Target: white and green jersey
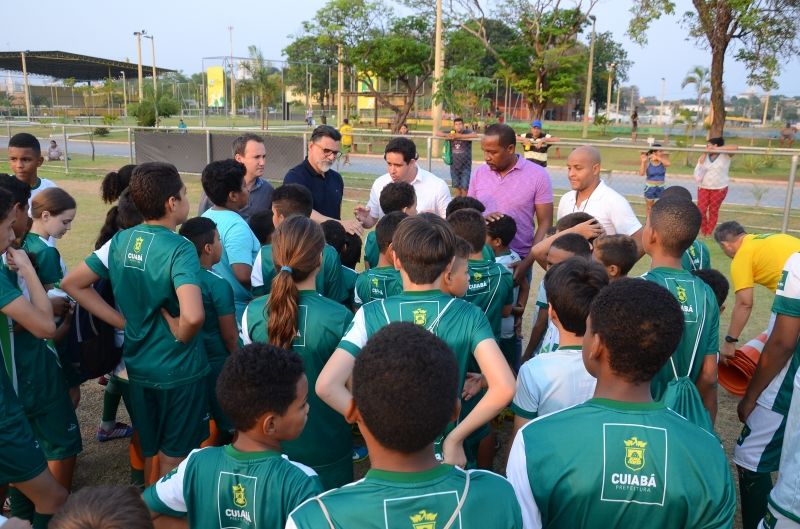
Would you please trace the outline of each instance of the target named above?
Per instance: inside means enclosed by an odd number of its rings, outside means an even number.
[[[300,436],[295,440],[282,443],[283,452],[292,459],[310,466],[327,465],[340,459],[352,449],[351,427],[342,416],[321,400],[313,389],[319,374],[334,351],[353,318],[353,314],[344,306],[324,297],[315,291],[305,290],[299,292],[298,307],[297,335],[291,348],[302,357],[309,387],[308,400],[310,406],[306,425]],[[268,308],[269,296],[262,296],[252,301],[246,308],[242,322],[242,339],[245,344],[255,342],[268,343]]]
[[[513,277],[510,271],[502,265],[497,263],[492,259],[491,261],[469,259],[467,266],[469,281],[468,290],[464,297],[465,300],[475,305],[483,311],[490,323],[493,332],[496,339],[501,338],[502,311],[505,306],[512,305],[514,301],[514,292]]]
[[[688,271],[711,269],[710,254],[708,247],[701,240],[695,240],[689,248],[685,250],[682,256],[682,268]]]
[[[769,496],[769,505],[781,514],[800,525],[800,374],[796,374],[793,383],[794,388],[788,413],[781,454],[778,479]]]
[[[285,529],[327,529],[332,528],[387,529],[434,529],[444,527],[455,513],[456,517],[451,527],[463,529],[522,529],[521,513],[512,488],[506,479],[490,472],[481,470],[464,471],[456,467],[442,464],[430,470],[419,472],[393,472],[371,469],[363,479],[308,500],[290,514]],[[458,504],[463,499],[463,504],[458,512]],[[465,489],[469,475],[469,490]]]
[[[202,330],[204,347],[209,363],[222,364],[229,355],[226,345],[223,340],[219,326],[219,316],[235,315],[234,293],[228,281],[212,270],[204,269],[199,272],[205,317]]]
[[[514,440],[508,462],[507,473],[521,506],[525,528],[587,527],[600,525],[618,528],[656,527],[663,529],[731,528],[736,507],[736,494],[725,453],[715,437],[658,402],[635,403],[593,399],[586,403],[535,419],[521,429]]]
[[[290,512],[307,499],[321,492],[319,480],[313,470],[274,451],[254,452],[241,452],[230,445],[195,450],[176,468],[144,491],[143,499],[151,511],[174,517],[187,518],[191,529],[283,529]]]
[[[669,382],[678,377],[688,376],[694,383],[698,378],[706,355],[717,355],[719,351],[719,307],[712,289],[701,279],[682,269],[659,267],[651,270],[642,276],[645,280],[651,281],[669,290],[679,302],[684,315],[684,331],[677,349],[653,379],[651,385],[651,391],[654,399],[661,400]]]
[[[354,301],[356,305],[362,305],[378,299],[382,299],[402,293],[403,289],[402,279],[399,271],[392,266],[370,268],[370,269],[361,273],[356,281]]]
[[[347,294],[344,302],[343,303],[348,306],[352,306],[354,302],[356,284],[359,274],[358,272],[342,264],[341,267],[343,286]]]
[[[201,268],[195,248],[187,239],[162,226],[150,224],[142,224],[120,232],[85,260],[88,267],[100,277],[110,280],[117,305],[126,319],[123,355],[130,381],[146,387],[165,389],[181,386],[203,377],[210,371],[202,342],[202,333],[197,333],[186,345],[176,340],[161,312],[162,307],[175,317],[180,313],[176,289],[184,285],[201,286],[198,278]]]
[[[539,348],[536,354],[548,353],[557,349],[559,345],[560,335],[558,329],[548,317],[548,322],[547,329]],[[538,309],[547,309],[549,305],[545,287],[544,280],[542,280],[540,285],[535,304]]]
[[[57,286],[63,278],[66,273],[66,267],[57,249],[49,244],[49,241],[34,233],[30,232],[25,237],[23,244],[23,249],[27,252],[35,257],[34,261],[36,273],[43,285],[53,284]]]
[[[496,262],[502,265],[511,272],[510,264],[513,264],[521,261],[520,256],[514,251],[509,249],[508,251],[495,257],[495,262]],[[501,326],[501,338],[511,338],[515,336],[515,318],[512,314],[503,319]],[[519,295],[519,286],[514,286],[513,293],[513,299],[515,304],[517,303]]]
[[[380,253],[377,243],[375,230],[374,230],[367,233],[364,242],[364,261],[369,264],[370,268],[374,268],[378,265]]]
[[[341,269],[342,267],[340,257],[333,247],[326,244],[323,250],[321,268],[316,278],[316,290],[324,296],[338,302],[343,303],[347,301],[348,295]],[[253,265],[251,276],[251,285],[254,296],[259,296],[267,294],[271,291],[271,283],[276,274],[276,269],[273,261],[271,243],[261,247]]]
[[[545,415],[587,401],[594,394],[596,379],[588,373],[583,362],[582,348],[578,346],[560,347],[549,354],[537,355],[523,364],[519,370],[515,395],[511,407],[515,414],[527,419],[532,419],[538,416]]]

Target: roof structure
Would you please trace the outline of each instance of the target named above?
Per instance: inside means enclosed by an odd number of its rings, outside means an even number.
[[[136,78],[138,74],[138,64],[58,51],[25,51],[16,51],[0,52],[0,70],[23,72],[22,54],[25,54],[26,67],[29,75],[41,75],[61,79],[73,78],[77,81],[93,81],[102,80],[110,77],[117,78],[123,70],[129,79]],[[157,75],[174,72],[175,70],[157,67]],[[143,65],[143,75],[152,74],[152,66]]]

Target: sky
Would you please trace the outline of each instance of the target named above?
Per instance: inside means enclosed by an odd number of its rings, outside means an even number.
[[[233,27],[233,54],[247,57],[247,47],[252,44],[260,47],[266,59],[282,60],[282,51],[301,30],[303,21],[312,18],[327,0],[292,0],[287,4],[274,0],[240,0],[230,3],[206,0],[141,0],[127,4],[124,11],[114,2],[95,0],[77,0],[71,3],[60,0],[39,0],[36,9],[38,15],[33,18],[21,18],[6,24],[0,36],[0,49],[7,51],[32,50],[56,50],[136,62],[136,41],[132,32],[143,29],[155,37],[157,66],[182,70],[186,75],[201,71],[204,57],[217,57],[231,54],[229,25]],[[694,97],[692,86],[681,89],[681,82],[694,65],[710,66],[710,53],[685,40],[686,32],[680,25],[679,16],[665,17],[653,23],[648,32],[649,45],[640,47],[625,36],[630,0],[601,0],[593,12],[597,17],[597,32],[611,31],[618,42],[622,43],[633,63],[626,84],[637,84],[642,96],[661,97],[663,77],[665,99],[670,100]],[[727,95],[735,95],[748,91],[745,68],[730,58],[726,61],[724,80]],[[800,58],[795,58],[784,65],[777,92],[786,95],[800,95]],[[151,55],[150,40],[143,40],[143,62],[149,65]],[[676,0],[678,14],[691,8],[691,0]],[[224,9],[227,4],[236,8],[226,13]],[[30,20],[34,26],[22,24],[21,20]]]

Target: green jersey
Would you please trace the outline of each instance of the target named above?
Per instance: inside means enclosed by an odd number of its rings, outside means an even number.
[[[235,314],[234,294],[230,283],[212,270],[204,269],[198,273],[205,313],[205,318],[202,330],[204,347],[209,363],[220,364],[230,355],[222,338],[218,318],[222,316]]]
[[[503,314],[502,313],[503,307],[514,304],[514,292],[513,277],[510,271],[492,258],[491,261],[470,259],[468,263],[469,285],[464,299],[480,308],[489,320],[493,332],[496,339],[500,339]]]
[[[382,299],[402,293],[403,289],[402,278],[398,270],[391,266],[386,266],[382,267],[375,267],[361,273],[356,280],[354,301],[356,305],[363,305],[377,299]]]
[[[366,263],[368,263],[370,268],[374,268],[378,266],[379,258],[379,248],[377,244],[375,230],[368,232],[364,242],[364,259]]]
[[[654,399],[661,400],[670,381],[678,377],[688,376],[693,382],[698,379],[705,355],[717,355],[719,351],[719,308],[713,290],[703,281],[686,270],[661,267],[655,268],[644,274],[643,278],[656,283],[670,291],[680,303],[684,316],[684,331],[678,346],[671,358],[661,369],[651,382],[651,391]]]
[[[282,443],[283,452],[292,459],[313,467],[332,463],[349,454],[352,448],[351,428],[341,415],[321,400],[313,389],[319,374],[337,346],[353,317],[352,313],[344,306],[324,297],[315,291],[300,291],[298,303],[298,332],[291,348],[302,357],[309,386],[308,400],[310,405],[306,427],[296,440]],[[245,310],[242,323],[242,337],[245,344],[256,342],[268,343],[267,312],[269,296],[262,296],[252,301]]]
[[[323,250],[321,268],[316,278],[316,288],[319,293],[328,298],[338,302],[343,303],[347,301],[348,295],[342,274],[342,267],[340,257],[333,247],[326,244]],[[251,284],[254,296],[259,296],[267,294],[271,291],[272,280],[276,274],[276,269],[273,261],[271,244],[262,246],[253,265],[253,271],[251,277]]]
[[[8,376],[8,381],[15,392],[18,388],[18,384],[14,346],[13,321],[10,317],[3,315],[0,318],[0,351],[2,355],[3,367]],[[0,270],[0,308],[4,307],[23,295],[15,278],[16,274],[7,269],[3,260]],[[0,411],[5,411],[6,395],[4,391],[0,395]],[[2,418],[6,417],[5,413],[0,413],[0,422],[2,422]],[[5,382],[3,378],[0,383]]]
[[[26,236],[23,242],[23,249],[28,253],[34,256],[34,261],[36,273],[43,285],[53,284],[57,286],[63,278],[66,272],[66,268],[57,249],[49,245],[47,240],[34,233],[29,232]]]
[[[710,254],[708,247],[701,240],[695,240],[689,248],[682,254],[682,268],[687,271],[711,269]]]
[[[285,529],[326,529],[330,527],[370,529],[432,529],[445,526],[455,513],[453,528],[470,529],[507,529],[522,528],[521,512],[512,488],[505,478],[484,470],[465,470],[442,464],[430,470],[419,472],[393,472],[371,469],[361,481],[325,493],[304,503],[291,513]],[[465,501],[458,512],[458,505],[463,497]],[[469,475],[469,490],[465,489]],[[330,518],[330,523],[326,517],[325,510]]]
[[[525,527],[586,527],[599,525],[622,528],[650,527],[669,528],[732,528],[736,504],[736,495],[726,456],[719,442],[714,436],[657,402],[631,403],[594,398],[585,403],[534,420],[522,428],[515,438],[508,461],[507,472],[521,506]]]
[[[356,271],[346,266],[342,265],[341,268],[344,287],[347,293],[347,297],[344,303],[350,307],[354,303],[355,289],[356,282],[359,275]]]
[[[494,261],[496,257],[494,250],[488,244],[484,244],[482,251],[482,259],[485,261]]]
[[[290,512],[307,499],[321,493],[321,486],[314,471],[273,451],[255,452],[242,452],[229,445],[222,447],[211,447],[194,451],[175,469],[144,491],[143,499],[151,511],[175,517],[187,518],[191,529],[283,529]]]
[[[176,289],[184,285],[202,285],[198,278],[201,268],[195,248],[187,239],[162,226],[149,224],[142,224],[120,232],[86,259],[87,266],[99,276],[110,280],[115,299],[120,311],[126,318],[123,355],[130,381],[146,387],[167,389],[187,384],[205,376],[210,371],[203,345],[201,332],[185,344],[177,341],[161,313],[162,307],[174,316],[180,313]]]

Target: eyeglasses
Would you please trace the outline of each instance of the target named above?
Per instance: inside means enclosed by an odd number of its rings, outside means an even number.
[[[324,157],[328,158],[332,157],[337,160],[341,157],[342,153],[340,151],[328,149],[321,146],[315,143],[313,144],[317,146],[317,147],[321,149]]]

